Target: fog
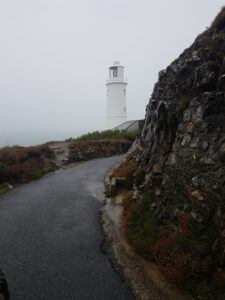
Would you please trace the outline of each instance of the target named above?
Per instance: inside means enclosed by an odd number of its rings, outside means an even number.
[[[62,139],[89,131],[105,129],[106,120],[106,80],[108,76],[108,68],[114,60],[119,60],[125,68],[125,75],[128,81],[127,93],[128,103],[128,119],[137,119],[144,118],[145,108],[160,70],[166,68],[183,50],[191,45],[196,37],[210,24],[224,3],[224,0],[141,0],[137,1],[127,0],[0,0],[0,36],[1,40],[0,55],[0,145],[25,144],[23,145],[36,144],[50,140]]]

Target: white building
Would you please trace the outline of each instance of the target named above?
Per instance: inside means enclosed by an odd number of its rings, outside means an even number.
[[[127,121],[127,110],[126,89],[127,83],[124,78],[124,67],[119,65],[121,64],[117,61],[114,61],[113,66],[109,67],[109,79],[108,79],[106,84],[107,88],[107,125],[108,129],[114,128],[115,127]]]

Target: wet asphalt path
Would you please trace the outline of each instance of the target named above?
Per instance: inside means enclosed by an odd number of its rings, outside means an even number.
[[[46,176],[39,180],[19,187],[0,198],[0,266],[6,276],[11,294],[11,300],[87,300],[114,300],[132,299],[130,292],[121,278],[114,270],[105,254],[99,249],[103,238],[100,225],[98,221],[100,201],[97,199],[103,190],[103,181],[106,171],[122,158],[116,157],[94,160],[61,170]]]

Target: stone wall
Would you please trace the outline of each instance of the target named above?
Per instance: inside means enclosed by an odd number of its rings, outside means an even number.
[[[91,159],[105,157],[109,157],[115,155],[123,154],[127,152],[131,146],[132,144],[130,141],[126,140],[100,140],[98,141],[90,141],[78,142],[70,143],[69,146],[69,158],[68,163],[83,161],[85,161]]]

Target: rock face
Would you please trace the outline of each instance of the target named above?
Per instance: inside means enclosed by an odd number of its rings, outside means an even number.
[[[161,71],[148,105],[147,104],[145,123],[141,135],[133,148],[138,149],[135,159],[140,169],[144,174],[142,182],[138,186],[139,191],[146,189],[154,190],[155,199],[154,204],[154,211],[157,217],[163,222],[172,218],[176,227],[178,214],[184,214],[195,224],[210,224],[214,234],[214,242],[211,246],[214,257],[220,267],[225,267],[225,7],[221,12],[210,27],[203,34],[199,35],[192,46],[184,51],[166,70]]]
[[[8,289],[8,285],[6,280],[5,279],[4,275],[0,270],[0,300],[8,300],[10,295]]]

